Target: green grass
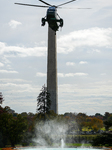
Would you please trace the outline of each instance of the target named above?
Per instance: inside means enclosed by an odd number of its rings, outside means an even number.
[[[79,147],[83,146],[84,147],[88,147],[93,146],[91,144],[87,144],[77,143],[66,143],[66,146],[71,147]]]

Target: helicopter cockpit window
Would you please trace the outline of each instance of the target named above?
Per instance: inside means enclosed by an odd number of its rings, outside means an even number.
[[[53,9],[48,9],[47,13],[47,17],[51,17],[49,16],[54,17],[55,17],[55,10]]]

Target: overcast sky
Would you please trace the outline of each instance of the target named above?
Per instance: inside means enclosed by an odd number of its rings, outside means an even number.
[[[92,115],[96,113],[104,114],[106,112],[112,113],[112,0],[77,0],[69,4],[62,7],[65,8],[93,8],[91,9],[58,9],[58,13],[64,20],[64,27],[57,32],[57,54],[58,76],[58,106],[59,114],[63,114],[66,112],[80,112],[85,113],[88,115]],[[41,18],[46,16],[46,8],[40,8],[16,5],[13,3],[18,2],[31,4],[44,5],[37,0],[1,0],[0,3],[0,92],[2,92],[5,100],[2,106],[8,106],[18,113],[25,112],[31,112],[36,113],[37,96],[38,96],[43,85],[46,84],[47,78],[46,74],[47,70],[47,47],[48,29],[48,25],[41,27]],[[65,2],[68,0],[46,0],[48,3],[57,5]]]

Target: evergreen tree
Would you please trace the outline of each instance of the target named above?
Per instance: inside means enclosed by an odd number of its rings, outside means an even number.
[[[0,93],[0,104],[2,104],[4,100],[2,93],[1,91]]]
[[[37,113],[40,114],[44,114],[45,115],[46,113],[47,115],[50,110],[51,104],[50,95],[47,91],[47,87],[45,87],[45,84],[42,88],[40,93],[38,97],[37,98]]]

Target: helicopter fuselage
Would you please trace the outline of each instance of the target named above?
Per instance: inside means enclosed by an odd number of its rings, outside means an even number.
[[[47,20],[51,19],[49,18],[53,18],[57,19],[57,10],[55,6],[52,6],[48,8],[46,16]]]
[[[58,14],[57,13],[57,8],[54,6],[52,6],[48,8],[47,13],[45,18],[42,18],[42,26],[44,26],[46,21],[47,23],[48,21],[49,26],[52,30],[57,31],[59,27],[62,27],[63,25],[63,19],[59,18]]]

